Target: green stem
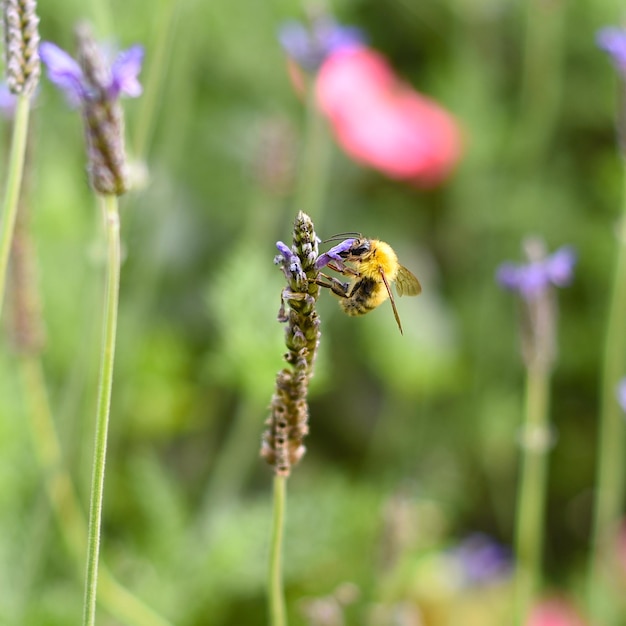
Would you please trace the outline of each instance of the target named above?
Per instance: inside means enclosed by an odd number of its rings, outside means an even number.
[[[270,626],[287,626],[282,570],[282,546],[285,511],[286,489],[286,477],[275,475],[274,480],[274,499],[273,516],[270,552],[269,583],[269,606]]]
[[[2,221],[0,237],[0,315],[3,305],[11,247],[18,206],[27,140],[30,105],[29,97],[25,95],[19,95],[17,101],[13,125],[13,132],[8,167],[8,171],[2,215]]]
[[[588,578],[588,597],[590,614],[599,623],[610,624],[609,618],[600,616],[603,607],[608,608],[607,599],[602,597],[602,589],[606,583],[600,572],[600,565],[606,555],[606,549],[621,516],[624,490],[624,467],[623,456],[625,432],[623,418],[615,396],[619,379],[626,374],[626,325],[624,321],[626,314],[626,172],[625,168],[622,215],[618,231],[618,245],[613,284],[609,307],[603,359],[600,418],[597,458],[597,471],[594,515],[592,531],[592,550]]]
[[[91,488],[91,496],[88,526],[87,567],[83,621],[83,626],[93,626],[95,622],[100,535],[107,439],[113,371],[117,318],[120,265],[120,232],[117,197],[113,195],[101,196],[107,235],[108,252],[107,263],[107,273],[100,373],[97,407],[94,459]]]
[[[236,499],[250,473],[253,464],[257,459],[254,452],[258,447],[258,415],[263,405],[248,396],[241,400],[231,421],[231,427],[224,441],[221,445],[206,490],[200,519],[206,522],[213,510],[221,510],[229,501]]]
[[[321,215],[327,187],[332,144],[330,140],[328,128],[324,119],[317,108],[314,85],[311,80],[307,85],[307,100],[305,136],[298,174],[298,182],[294,204],[298,210],[302,210],[310,216],[319,228],[321,223]]]
[[[539,363],[528,366],[527,373],[524,423],[521,437],[522,449],[521,470],[517,504],[515,545],[516,559],[515,590],[515,626],[524,625],[540,584],[547,469],[547,454],[550,442],[550,436],[548,418],[549,392],[549,378],[547,369]]]
[[[27,411],[35,450],[42,473],[47,496],[64,540],[74,560],[77,564],[82,560],[87,542],[87,525],[73,483],[63,463],[60,445],[51,412],[41,360],[39,356],[31,355],[22,355],[19,362],[20,376],[25,398],[28,404]],[[100,568],[100,582],[99,597],[110,613],[129,626],[139,626],[149,624],[153,626],[171,626],[168,622],[117,582],[103,563]]]

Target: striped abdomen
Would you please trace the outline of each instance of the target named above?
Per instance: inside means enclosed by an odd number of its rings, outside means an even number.
[[[388,294],[383,282],[366,277],[362,277],[355,282],[347,297],[340,300],[340,305],[346,314],[353,316],[364,315],[380,305],[384,300],[388,298]]]

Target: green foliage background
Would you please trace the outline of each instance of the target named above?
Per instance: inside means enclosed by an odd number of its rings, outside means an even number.
[[[311,427],[307,454],[290,479],[285,551],[287,595],[293,624],[306,624],[301,599],[328,596],[343,582],[357,584],[359,597],[347,611],[348,624],[367,624],[375,608],[421,597],[444,604],[451,616],[468,599],[461,594],[438,597],[435,553],[478,530],[511,544],[523,379],[514,299],[497,288],[493,275],[500,261],[521,258],[520,243],[528,234],[542,235],[550,249],[572,243],[580,255],[574,284],[560,293],[559,361],[553,380],[552,417],[558,437],[551,459],[546,556],[547,587],[579,591],[587,550],[595,456],[598,374],[621,188],[621,169],[612,128],[617,93],[614,71],[594,43],[596,29],[621,19],[617,2],[341,0],[331,6],[340,21],[362,26],[371,41],[417,89],[437,99],[460,119],[466,140],[464,160],[449,182],[437,190],[419,191],[353,164],[334,147],[323,205],[312,216],[321,238],[352,230],[389,241],[425,286],[422,297],[398,302],[406,334],[400,337],[388,305],[359,320],[345,317],[327,293],[320,302],[323,335],[311,397]],[[305,134],[305,110],[290,84],[275,33],[283,20],[303,17],[303,7],[294,2],[164,0],[58,1],[39,6],[41,37],[72,51],[74,23],[85,17],[94,22],[98,35],[126,47],[137,41],[146,46],[143,99],[125,102],[129,153],[147,167],[148,184],[122,200],[122,230],[125,254],[103,521],[103,557],[118,580],[176,625],[266,624],[265,591],[271,473],[258,457],[260,435],[283,351],[281,327],[276,321],[283,276],[272,264],[276,239],[289,240],[296,211],[294,195]],[[103,238],[97,206],[87,186],[80,118],[44,78],[34,113],[32,211],[48,340],[43,357],[54,418],[66,461],[85,509],[91,465],[103,277]],[[50,508],[32,442],[16,358],[5,339],[0,360],[0,624],[77,624],[82,602],[82,568],[68,553]],[[486,626],[509,596],[486,599],[476,623]],[[102,605],[100,624],[120,624]]]

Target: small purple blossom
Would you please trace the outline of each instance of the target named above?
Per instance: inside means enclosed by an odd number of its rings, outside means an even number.
[[[315,265],[316,269],[320,270],[325,267],[331,262],[335,262],[341,267],[343,267],[343,260],[341,254],[349,250],[356,240],[353,238],[349,238],[334,246],[326,252],[318,256]]]
[[[606,27],[599,31],[596,38],[596,42],[599,47],[610,55],[618,71],[626,76],[626,29],[614,27]]]
[[[575,251],[570,246],[565,246],[543,259],[523,265],[514,264],[509,262],[503,264],[498,268],[496,277],[499,284],[506,289],[519,292],[521,296],[527,299],[531,299],[541,294],[550,284],[560,287],[569,285],[573,278],[573,269],[577,259]]]
[[[626,378],[622,378],[619,382],[616,389],[616,395],[619,405],[626,414]]]
[[[292,21],[285,23],[279,30],[278,38],[280,43],[289,56],[305,70],[309,72],[315,72],[328,56],[340,50],[363,45],[365,41],[365,37],[360,29],[350,26],[341,26],[328,17],[314,19],[310,27],[300,22]]]
[[[274,260],[275,264],[285,267],[287,270],[292,272],[297,271],[302,271],[300,259],[283,241],[279,241],[275,243],[279,253]]]
[[[47,67],[49,79],[64,92],[71,106],[77,106],[83,101],[91,99],[105,97],[110,101],[115,100],[121,96],[138,97],[142,91],[138,78],[144,54],[143,47],[138,45],[132,47],[118,54],[110,66],[108,79],[105,85],[101,86],[94,85],[88,80],[79,64],[70,55],[54,44],[49,42],[42,42],[39,49],[41,59]],[[104,94],[100,92],[99,88],[104,88]]]
[[[501,545],[487,535],[481,533],[477,533],[469,536],[453,549],[450,554],[460,567],[464,583],[468,585],[482,585],[497,581],[510,574],[512,563],[511,553],[509,549]]]
[[[3,82],[4,83],[0,83],[0,114],[6,119],[13,119],[17,102],[17,96],[12,93],[7,84]]]

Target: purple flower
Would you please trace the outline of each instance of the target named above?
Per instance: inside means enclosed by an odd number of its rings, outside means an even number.
[[[514,291],[518,291],[523,298],[530,299],[536,297],[546,290],[550,284],[559,287],[567,286],[573,278],[573,269],[576,262],[576,254],[571,247],[566,246],[559,249],[551,255],[538,261],[534,261],[524,265],[519,265],[506,262],[497,269],[497,280],[502,287]]]
[[[614,27],[608,27],[600,30],[597,35],[596,42],[599,47],[610,55],[616,67],[621,74],[626,74],[626,29]]]
[[[623,411],[626,412],[626,378],[622,378],[619,382],[616,389],[616,394],[618,402]]]
[[[366,39],[359,28],[348,26],[341,26],[328,17],[322,17],[314,20],[310,27],[295,21],[285,23],[279,30],[278,39],[287,54],[306,71],[313,72],[319,68],[327,56],[339,50],[362,45]]]
[[[477,533],[469,536],[451,551],[451,555],[460,566],[464,581],[467,585],[475,585],[488,584],[502,578],[510,573],[512,560],[510,550],[502,546],[485,534]]]
[[[318,257],[315,264],[316,269],[320,270],[326,266],[331,262],[336,262],[341,268],[343,265],[343,260],[341,253],[347,252],[352,246],[356,240],[353,238],[349,238],[334,246],[329,250]]]
[[[47,67],[49,79],[64,92],[68,100],[72,106],[78,106],[82,101],[104,97],[110,101],[115,100],[121,96],[136,97],[143,91],[137,77],[140,71],[144,53],[143,47],[138,45],[134,46],[119,54],[107,70],[108,74],[104,85],[95,85],[89,80],[76,60],[54,44],[47,42],[42,42],[39,49],[41,59]]]

